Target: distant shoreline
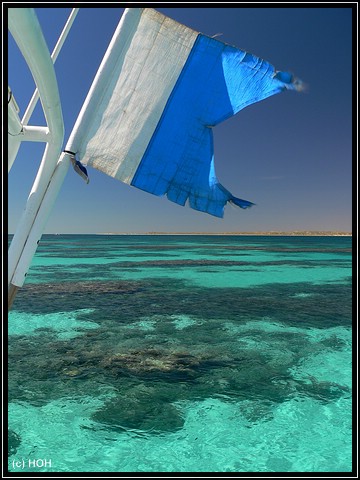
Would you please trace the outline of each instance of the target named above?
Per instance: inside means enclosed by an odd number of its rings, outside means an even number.
[[[132,232],[125,233],[121,232],[90,233],[83,233],[83,235],[135,235],[145,235],[152,236],[161,235],[165,236],[178,235],[192,235],[197,236],[201,235],[212,236],[348,236],[352,237],[352,233],[348,232],[333,232],[311,231],[294,231],[292,232],[144,232],[140,233]],[[69,234],[62,234],[65,235],[75,235],[78,233],[71,233]],[[49,234],[52,235],[58,235],[56,234]]]
[[[165,236],[178,235],[197,236],[201,235],[212,236],[331,236],[352,237],[352,232],[318,231],[307,231],[275,232],[269,231],[271,232],[124,232],[106,232],[84,233],[44,233],[44,235],[101,235],[105,236],[110,235],[117,236],[138,236],[142,235],[155,236]],[[14,235],[13,233],[8,235]]]
[[[201,232],[200,233],[192,232],[185,233],[179,232],[172,233],[160,232],[147,232],[146,235],[205,235],[228,236],[352,236],[352,233],[346,232],[221,232],[217,233]]]

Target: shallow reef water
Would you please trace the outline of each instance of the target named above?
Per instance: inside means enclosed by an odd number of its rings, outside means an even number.
[[[9,469],[15,472],[14,459],[36,454],[40,458],[52,458],[51,466],[41,471],[159,472],[338,472],[351,470],[351,238],[190,236],[44,236],[29,273],[29,280],[19,292],[9,316],[9,449]],[[37,471],[29,466],[24,470]]]

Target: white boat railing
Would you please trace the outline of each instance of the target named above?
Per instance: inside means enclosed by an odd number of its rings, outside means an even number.
[[[64,138],[64,127],[60,97],[53,63],[56,59],[79,9],[73,9],[52,54],[50,54],[34,9],[28,8],[9,8],[9,29],[23,56],[32,74],[37,87],[21,121],[19,117],[19,109],[12,93],[9,88],[8,117],[9,129],[8,140],[8,163],[10,171],[22,141],[46,142],[46,146],[38,172],[28,198],[26,205],[15,232],[8,253],[8,300],[10,308],[16,294],[17,289],[23,285],[26,275],[40,239],[44,230],[46,222],[53,206],[70,163],[69,156],[65,153],[61,154]],[[47,126],[45,127],[27,125],[38,99],[40,98]]]

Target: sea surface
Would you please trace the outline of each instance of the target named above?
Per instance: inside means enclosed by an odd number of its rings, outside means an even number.
[[[351,366],[352,330],[352,237],[159,235],[43,235],[24,286],[18,293],[9,316],[9,471],[18,473],[33,472],[255,472],[350,472],[352,468],[352,377]]]

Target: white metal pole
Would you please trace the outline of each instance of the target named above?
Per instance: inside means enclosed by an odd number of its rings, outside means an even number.
[[[10,171],[15,159],[19,149],[21,141],[20,135],[22,130],[22,125],[20,121],[18,113],[19,109],[10,89],[9,89],[8,110],[8,171]]]
[[[53,207],[69,167],[70,163],[70,155],[63,152],[61,155],[52,177],[51,178],[42,203],[33,224],[27,241],[17,264],[14,269],[14,273],[8,288],[8,308],[10,309],[15,298],[17,291],[23,284],[36,249],[43,232],[45,225]]]
[[[29,236],[37,215],[42,203],[50,180],[53,174],[55,168],[44,170],[44,167],[48,167],[55,162],[59,157],[61,150],[58,145],[47,143],[38,173],[26,204],[26,206],[22,214],[16,230],[8,251],[8,283],[13,283],[12,279],[19,261],[23,253],[24,247],[29,240]],[[16,286],[23,286],[22,282]]]
[[[11,283],[16,286],[21,287],[23,284],[33,257],[49,216],[54,205],[59,192],[64,180],[70,164],[70,158],[69,154],[63,152],[60,156],[59,160],[49,183],[29,235],[27,241],[13,275]]]
[[[49,51],[34,9],[28,8],[9,8],[9,29],[26,61],[34,78],[36,85],[40,92],[42,103],[47,124],[55,140],[64,136],[64,130],[60,99],[54,67]]]
[[[49,142],[46,147],[37,176],[28,198],[27,203],[13,238],[8,252],[9,264],[9,284],[11,284],[15,269],[20,259],[40,207],[60,154],[64,136],[64,129],[60,98],[54,68],[46,42],[34,10],[27,8],[9,8],[9,28],[30,69],[39,90],[45,116],[49,130]]]
[[[50,131],[48,127],[34,126],[30,126],[24,125],[22,129],[22,133],[21,137],[22,141],[40,142],[49,143],[51,140],[51,135]]]
[[[43,141],[47,143],[38,173],[31,191],[23,214],[9,249],[9,287],[8,300],[10,309],[18,288],[22,286],[49,216],[64,180],[70,164],[70,156],[65,152],[59,157],[64,136],[64,129],[61,106],[55,73],[53,65],[68,34],[79,9],[74,7],[49,60],[49,52],[35,13],[33,9],[12,9],[12,17],[9,22],[12,28],[12,33],[29,66],[32,73],[37,87],[22,120],[22,140],[33,141]],[[32,127],[27,124],[40,96],[48,127]],[[31,44],[31,51],[27,48]]]
[[[74,21],[77,14],[80,8],[73,8],[69,17],[51,55],[52,62],[55,64],[55,62],[65,41]],[[36,88],[31,99],[22,119],[22,124],[26,126],[34,110],[36,105],[39,98],[39,92],[38,88]]]

